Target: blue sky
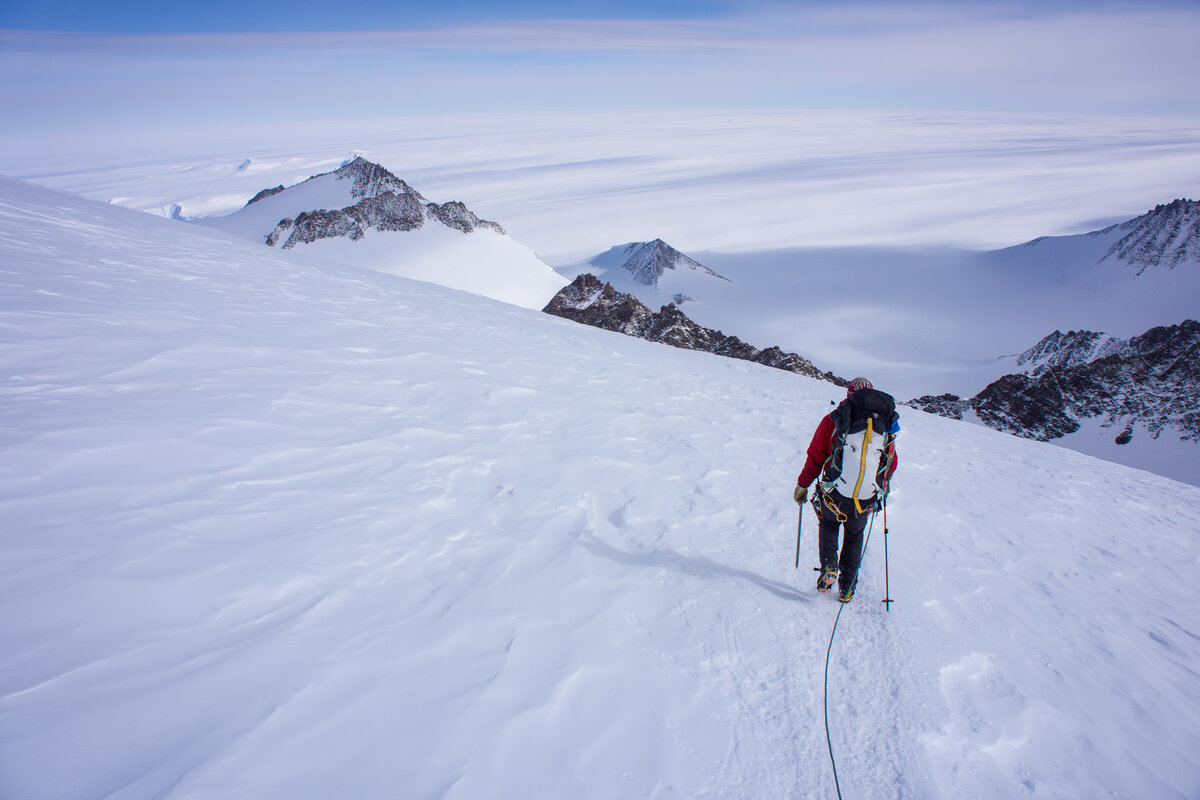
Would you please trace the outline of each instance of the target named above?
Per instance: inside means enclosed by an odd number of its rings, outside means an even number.
[[[285,3],[274,0],[209,0],[201,4],[142,1],[118,3],[81,0],[36,0],[32,2],[4,1],[2,27],[26,30],[56,30],[81,32],[160,33],[257,31],[376,30],[516,19],[699,19],[726,17],[749,5],[719,0],[576,0],[572,2],[549,2],[545,0],[457,0],[453,2],[384,2],[301,0]]]
[[[720,0],[661,2],[466,2],[444,3],[288,2],[127,3],[0,0],[0,137],[31,137],[67,131],[169,130],[217,125],[415,115],[577,110],[846,108],[1123,114],[1200,114],[1200,2],[1047,3],[1019,2],[724,2]]]

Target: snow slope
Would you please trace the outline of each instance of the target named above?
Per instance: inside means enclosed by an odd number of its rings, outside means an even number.
[[[484,797],[833,798],[835,793],[822,720],[824,656],[838,605],[811,591],[816,527],[804,517],[802,570],[793,570],[797,512],[790,491],[812,428],[836,392],[831,386],[756,365],[649,344],[460,292],[369,271],[311,267],[210,232],[0,178],[0,608],[0,798]],[[1200,489],[978,427],[905,410],[900,472],[888,514],[891,612],[885,613],[882,523],[875,523],[856,600],[841,614],[828,683],[832,743],[845,796],[945,798],[1196,797],[1200,789],[1200,603]]]

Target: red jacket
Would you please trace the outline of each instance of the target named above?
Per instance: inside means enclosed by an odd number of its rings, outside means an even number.
[[[807,458],[803,469],[798,478],[798,484],[807,488],[819,475],[824,464],[832,452],[835,426],[832,413],[822,419],[813,436],[807,451]],[[894,473],[898,465],[898,456],[893,442],[887,449],[891,460],[888,475],[889,480]]]

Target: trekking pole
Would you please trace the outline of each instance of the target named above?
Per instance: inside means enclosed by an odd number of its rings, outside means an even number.
[[[796,560],[795,565],[798,570],[799,565],[802,524],[804,506],[803,502],[799,506],[799,517],[797,534]]]
[[[885,563],[885,597],[883,601],[888,612],[890,612],[890,605],[893,601],[890,597],[890,587],[888,563],[888,530],[886,518],[886,501],[883,505],[884,531]]]

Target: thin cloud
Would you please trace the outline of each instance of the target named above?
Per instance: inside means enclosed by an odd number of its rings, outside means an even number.
[[[846,108],[1016,110],[1141,113],[1200,113],[1199,8],[1162,6],[1052,7],[1006,4],[873,5],[869,6],[751,5],[734,17],[702,20],[532,20],[365,32],[112,35],[0,31],[0,106],[10,110],[0,130],[13,133],[72,123],[190,124],[281,119],[372,117],[382,115],[517,110],[668,108]]]

